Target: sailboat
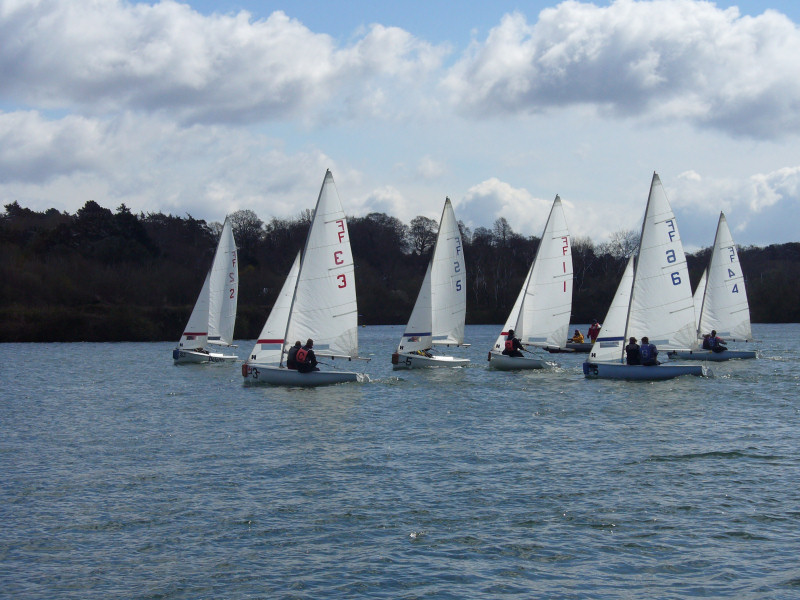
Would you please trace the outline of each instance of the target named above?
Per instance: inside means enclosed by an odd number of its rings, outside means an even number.
[[[514,357],[502,354],[508,331],[512,329],[523,344],[558,349],[566,338],[570,321],[572,300],[573,270],[570,238],[560,197],[556,195],[539,246],[524,283],[502,330],[489,354],[489,367],[497,370],[540,369],[552,364],[542,358],[531,356]]]
[[[432,345],[459,346],[464,345],[464,337],[466,306],[466,274],[461,237],[450,199],[446,198],[439,225],[436,243],[412,312],[396,351],[391,358],[393,370],[440,366],[455,367],[468,365],[469,359],[431,353]]]
[[[365,378],[364,374],[336,368],[336,358],[346,362],[358,358],[357,308],[354,266],[346,220],[331,172],[325,174],[304,248],[296,257],[274,305],[249,357],[242,366],[242,373],[246,383],[263,383],[292,386],[315,386],[357,381]],[[309,338],[313,339],[315,355],[321,359],[330,359],[330,363],[320,361],[326,369],[302,373],[285,365],[287,350],[297,341],[305,342]]]
[[[220,362],[234,362],[238,357],[211,350],[207,346],[236,347],[232,345],[238,298],[238,272],[237,251],[231,225],[230,218],[226,217],[211,267],[207,274],[187,324],[177,346],[173,351],[174,364]]]
[[[752,339],[749,306],[747,298],[744,279],[735,244],[732,238],[724,213],[720,212],[710,263],[699,283],[695,295],[695,305],[697,312],[697,332],[696,341],[690,349],[669,352],[670,357],[692,360],[725,361],[731,359],[756,358],[757,354],[755,350],[738,350],[726,349],[720,352],[702,349],[698,343],[703,334],[707,334],[714,330],[726,341],[748,341]]]
[[[708,375],[705,366],[667,363],[651,366],[625,365],[625,344],[629,337],[641,338],[646,336],[662,351],[687,347],[696,337],[695,312],[685,256],[675,218],[658,175],[654,172],[652,180],[637,254],[629,260],[598,337],[593,346],[588,360],[583,363],[583,373],[589,378],[652,380],[668,379],[683,375]]]

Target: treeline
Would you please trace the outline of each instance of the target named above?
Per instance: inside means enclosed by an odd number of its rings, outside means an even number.
[[[185,324],[213,255],[221,224],[157,213],[134,214],[123,204],[113,212],[90,200],[73,215],[52,209],[40,213],[12,203],[6,205],[0,221],[0,342],[119,341],[177,340]],[[347,219],[355,263],[361,324],[405,324],[415,300],[435,239],[437,222],[418,216],[408,225],[382,212]],[[239,252],[240,270],[239,309],[235,334],[238,339],[256,338],[298,250],[303,246],[311,217],[310,209],[293,218],[261,221],[255,213],[245,210],[231,214]],[[539,238],[518,235],[502,217],[489,229],[481,226],[472,231],[461,224],[468,278],[467,323],[503,323],[538,247]],[[800,242],[740,249],[753,322],[799,322],[800,314]],[[619,232],[610,243],[595,245],[587,238],[573,238],[574,285],[572,322],[583,323],[604,316],[636,239],[634,232]],[[695,286],[710,257],[710,248],[687,257],[692,282]]]

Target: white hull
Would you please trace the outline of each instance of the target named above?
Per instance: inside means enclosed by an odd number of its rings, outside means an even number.
[[[701,365],[681,365],[665,364],[654,366],[628,365],[620,363],[596,362],[597,363],[583,362],[583,374],[588,378],[632,380],[665,380],[685,375],[708,376],[707,368]]]
[[[245,383],[259,383],[283,386],[290,386],[311,387],[358,381],[358,374],[354,372],[342,371],[315,371],[303,373],[288,368],[269,365],[250,364],[244,363],[242,367],[242,374],[245,379]]]
[[[708,350],[684,350],[668,351],[668,357],[683,360],[696,360],[720,362],[735,359],[753,359],[757,357],[757,351],[739,350],[725,350],[719,353]]]
[[[525,356],[521,357],[515,357],[493,352],[489,353],[489,366],[491,369],[507,371],[510,370],[520,370],[543,369],[552,365],[544,360]]]
[[[457,358],[449,356],[435,356],[427,357],[422,355],[401,353],[395,353],[392,357],[393,370],[434,367],[464,367],[470,363],[470,359]]]
[[[234,355],[225,355],[221,353],[187,350],[181,350],[176,348],[173,352],[173,358],[174,364],[190,364],[213,363],[220,363],[237,361],[238,357]]]

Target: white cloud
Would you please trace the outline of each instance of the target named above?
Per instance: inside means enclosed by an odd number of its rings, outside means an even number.
[[[424,156],[419,162],[417,169],[417,174],[424,179],[429,180],[439,178],[446,170],[445,166],[431,157],[429,156]]]
[[[541,235],[553,200],[545,200],[533,197],[527,190],[514,188],[510,185],[495,178],[491,178],[470,188],[464,198],[454,206],[458,218],[473,229],[480,226],[491,228],[496,219],[504,216],[516,233],[526,231],[538,231],[537,236]]]
[[[121,3],[115,0],[96,0],[90,3],[43,0],[39,2],[6,3],[0,14],[0,70],[3,74],[3,96],[48,109],[76,109],[95,114],[126,110],[166,113],[183,122],[248,123],[291,116],[305,118],[321,109],[340,92],[350,98],[367,99],[366,105],[385,94],[381,87],[392,88],[436,70],[445,51],[415,38],[403,30],[375,25],[352,47],[339,49],[329,35],[314,33],[282,12],[275,12],[266,19],[253,21],[249,14],[203,16],[186,5],[167,0],[154,5]]]
[[[742,17],[736,8],[720,10],[711,3],[691,0],[617,1],[605,8],[570,0],[542,11],[537,22],[531,25],[521,13],[506,15],[483,43],[474,43],[469,53],[458,62],[443,81],[454,103],[472,115],[530,113],[571,104],[592,104],[600,111],[621,117],[636,117],[652,121],[679,119],[741,135],[772,138],[800,130],[800,113],[795,109],[800,99],[800,31],[787,17],[770,10],[757,17]]]
[[[774,10],[754,18],[693,0],[616,1],[606,8],[570,0],[542,11],[537,21],[518,13],[506,15],[484,39],[477,39],[446,68],[449,45],[425,41],[400,28],[374,24],[356,32],[345,42],[312,30],[281,11],[259,20],[246,13],[205,16],[179,3],[135,4],[114,0],[85,2],[0,0],[0,145],[0,202],[74,211],[90,198],[111,209],[123,202],[136,211],[162,211],[219,221],[229,211],[248,207],[264,219],[293,216],[314,204],[326,168],[332,169],[348,215],[383,211],[407,223],[419,214],[438,219],[445,194],[454,200],[457,217],[472,227],[489,227],[501,215],[520,234],[540,236],[555,191],[561,192],[571,232],[602,242],[614,231],[639,227],[650,173],[658,168],[679,218],[683,239],[709,246],[720,209],[726,212],[735,236],[759,242],[797,240],[800,156],[796,142],[800,125],[800,29]]]

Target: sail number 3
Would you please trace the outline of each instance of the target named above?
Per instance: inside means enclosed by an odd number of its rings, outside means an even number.
[[[340,219],[335,221],[338,230],[337,232],[338,238],[340,245],[343,241],[345,236],[345,227],[344,220]],[[344,251],[337,250],[333,254],[335,264],[340,265],[344,264],[344,260],[342,257]],[[345,274],[339,274],[335,277],[339,282],[337,287],[340,289],[347,287],[347,282]]]

